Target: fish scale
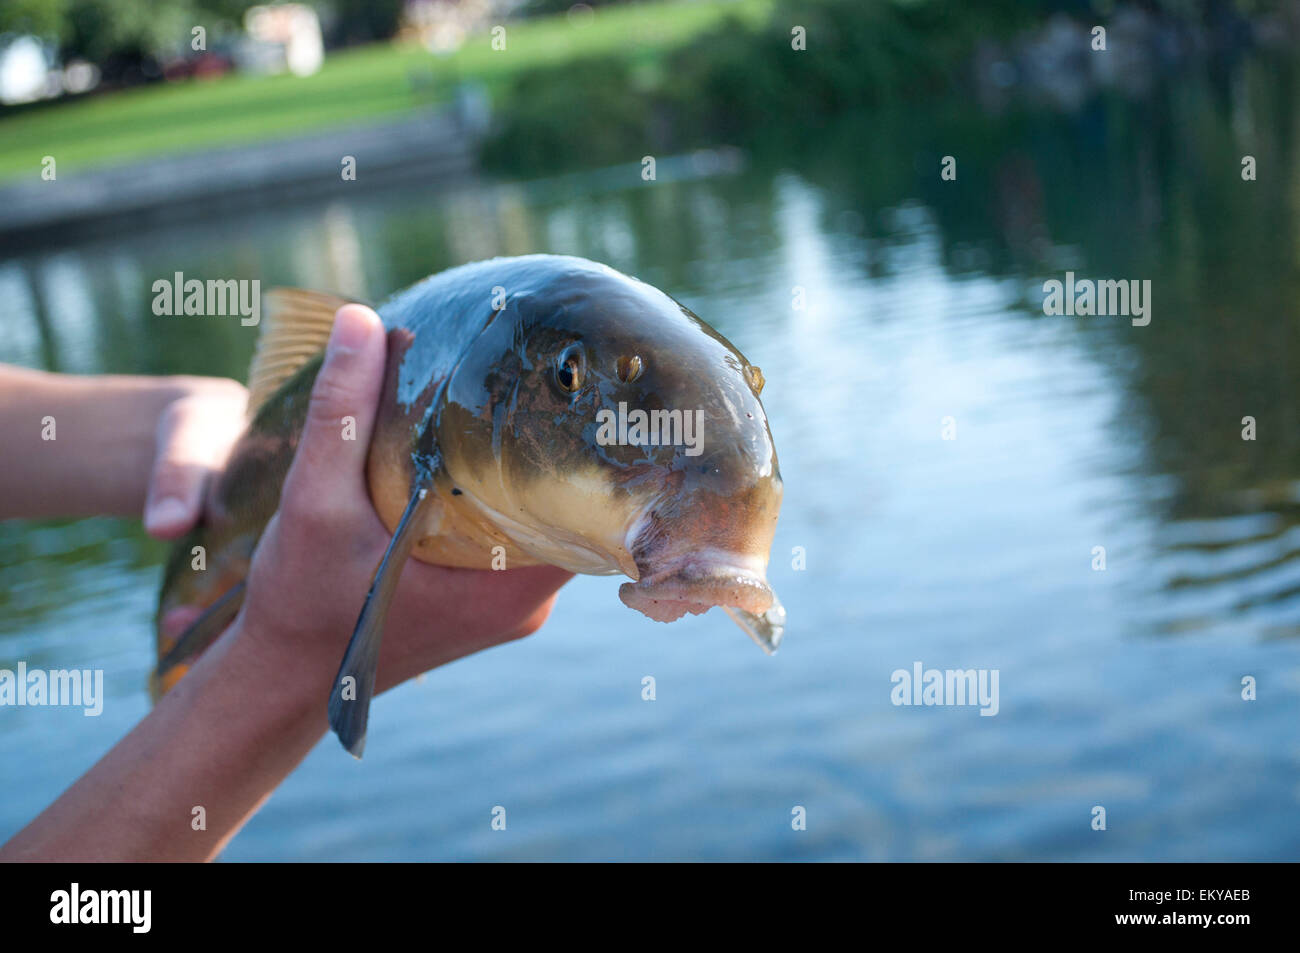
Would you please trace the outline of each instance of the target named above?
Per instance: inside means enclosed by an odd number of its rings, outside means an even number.
[[[387,366],[367,462],[368,487],[377,514],[394,536],[368,593],[357,593],[360,616],[330,695],[330,722],[346,749],[361,757],[385,612],[406,558],[476,570],[550,564],[578,573],[627,575],[618,595],[627,605],[661,622],[720,606],[767,652],[774,652],[784,632],[785,613],[765,577],[783,490],[776,454],[761,399],[763,375],[727,340],[666,293],[596,262],[566,256],[532,255],[467,264],[428,278],[389,298],[377,309],[387,332]],[[253,550],[275,510],[296,447],[334,313],[345,299],[306,291],[274,291],[250,375],[250,422],[210,492],[199,526],[177,545],[165,574],[159,606],[155,695],[167,691],[237,613]],[[166,614],[183,605],[203,612],[177,640],[163,635]],[[201,572],[192,563],[196,546],[207,555]]]

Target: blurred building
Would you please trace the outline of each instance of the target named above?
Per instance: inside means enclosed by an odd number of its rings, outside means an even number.
[[[312,8],[303,4],[291,3],[251,7],[245,15],[244,23],[249,40],[241,47],[238,58],[239,65],[246,70],[268,73],[287,71],[300,76],[311,75],[319,70],[324,60],[324,42],[319,18]]]
[[[100,78],[99,68],[83,60],[72,60],[62,69],[54,46],[35,37],[24,35],[0,36],[0,105],[15,105],[56,97],[66,92],[74,94],[86,92],[98,85]]]
[[[459,48],[470,34],[484,30],[521,6],[522,0],[408,0],[403,13],[403,24],[399,36],[404,39],[417,41],[431,51],[437,53],[451,52]]]
[[[61,91],[61,85],[58,81],[58,73],[52,52],[47,45],[33,37],[20,35],[0,40],[0,103],[8,105],[30,102],[56,95]]]

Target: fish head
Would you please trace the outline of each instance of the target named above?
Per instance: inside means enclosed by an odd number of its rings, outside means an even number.
[[[733,345],[678,302],[649,285],[599,266],[562,277],[512,300],[516,314],[499,314],[456,369],[448,386],[438,434],[450,475],[509,536],[538,558],[577,572],[622,573],[634,580],[619,589],[623,602],[656,620],[667,621],[719,605],[760,617],[776,604],[765,575],[783,490],[777,457],[760,394],[764,376]]]

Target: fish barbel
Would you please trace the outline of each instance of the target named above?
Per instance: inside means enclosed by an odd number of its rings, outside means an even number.
[[[769,654],[782,639],[785,612],[765,579],[782,493],[777,457],[761,400],[763,377],[727,340],[664,292],[598,263],[567,256],[531,255],[469,264],[435,275],[395,295],[377,309],[387,332],[386,376],[367,460],[369,496],[393,538],[365,601],[329,701],[330,723],[347,750],[361,756],[385,611],[406,557],[444,566],[484,569],[549,564],[577,573],[627,575],[618,592],[624,603],[661,622],[720,606]],[[204,614],[176,640],[159,634],[155,694],[168,690],[238,612],[253,551],[280,500],[335,312],[345,299],[303,291],[276,290],[250,373],[250,423],[211,488],[200,525],[176,546],[164,577],[158,619],[177,606],[202,607]],[[190,553],[199,544],[206,553],[206,571],[193,572]]]

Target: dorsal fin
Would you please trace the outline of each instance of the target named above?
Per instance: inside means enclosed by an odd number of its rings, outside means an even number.
[[[267,311],[250,368],[248,383],[249,393],[248,414],[250,419],[278,388],[304,364],[323,350],[328,341],[336,310],[349,300],[334,295],[289,288],[274,288],[267,293]]]

